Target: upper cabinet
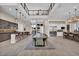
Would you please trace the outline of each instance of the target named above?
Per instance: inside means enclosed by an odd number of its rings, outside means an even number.
[[[10,22],[0,19],[0,29],[16,29],[14,30],[18,29],[18,24]]]

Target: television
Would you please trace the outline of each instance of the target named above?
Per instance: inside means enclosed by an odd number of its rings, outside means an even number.
[[[65,27],[61,27],[61,29],[65,29]]]

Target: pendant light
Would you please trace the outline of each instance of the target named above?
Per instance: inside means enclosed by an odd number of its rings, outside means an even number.
[[[71,12],[68,12],[69,16],[67,22],[70,23],[72,22],[70,17],[72,16],[70,16]]]
[[[18,11],[17,7],[15,10],[16,10],[16,17],[15,19],[17,22],[18,18],[17,16],[19,15],[17,15]]]
[[[79,18],[76,14],[77,10],[75,7],[75,14],[73,18],[73,22],[77,22]]]
[[[76,32],[78,29],[77,30],[78,24],[77,23],[79,18],[78,17],[76,14],[77,9],[75,7],[75,19],[74,19],[76,22]]]
[[[77,19],[76,13],[77,9],[75,7],[75,15],[73,16],[75,16],[73,20],[74,22],[78,20]]]
[[[75,16],[76,18],[76,13],[77,9],[75,7]]]
[[[20,14],[19,21],[21,20],[21,12],[18,13]]]

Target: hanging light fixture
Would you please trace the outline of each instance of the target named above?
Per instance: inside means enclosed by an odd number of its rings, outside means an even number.
[[[75,15],[76,17],[76,13],[77,9],[75,7]]]
[[[69,19],[68,21],[69,23],[73,22],[77,22],[79,18],[76,14],[77,10],[76,8],[74,9],[75,11],[74,17],[71,17],[71,19],[69,15]]]
[[[69,16],[67,22],[67,23],[71,23],[72,22],[70,16],[71,12],[68,12]]]
[[[76,15],[77,11],[76,7],[75,9],[75,20],[78,21],[79,21],[79,16]]]
[[[76,15],[77,9],[76,8],[74,9],[75,11],[74,17],[71,18],[72,22],[77,22],[79,18],[79,16]]]
[[[76,12],[77,10],[75,7],[75,14],[73,18],[73,22],[76,22],[77,20]]]
[[[20,16],[19,18],[21,21],[21,12],[19,12]]]
[[[18,13],[18,9],[16,7],[15,11],[16,9],[16,16],[15,20],[17,20],[18,19],[17,14]]]

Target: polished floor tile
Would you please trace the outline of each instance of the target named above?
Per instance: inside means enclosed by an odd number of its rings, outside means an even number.
[[[48,38],[48,41],[56,48],[54,49],[50,49],[52,50],[48,49],[43,50],[45,49],[41,50],[43,49],[37,50],[27,50],[25,49],[28,44],[31,43],[32,37],[31,36],[27,37],[24,39],[20,41],[15,44],[10,44],[10,40],[5,41],[0,43],[0,55],[3,56],[79,56],[79,42],[71,41],[73,40],[63,39],[63,37],[52,37]]]

